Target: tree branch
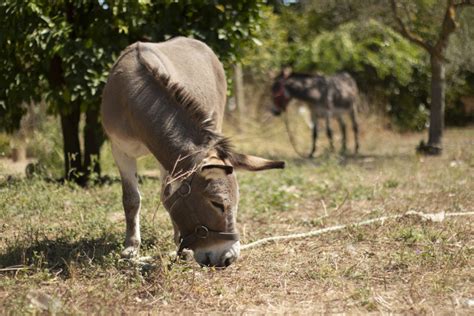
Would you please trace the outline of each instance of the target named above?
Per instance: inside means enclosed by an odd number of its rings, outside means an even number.
[[[457,29],[458,25],[456,21],[456,5],[454,0],[447,0],[447,5],[445,14],[439,35],[438,40],[434,47],[434,50],[437,55],[442,56],[448,44],[449,36]],[[465,3],[467,4],[471,2],[470,0],[465,0],[461,3]]]
[[[457,8],[459,8],[467,6],[474,6],[474,1],[472,0],[464,0],[460,2],[453,5]]]
[[[401,18],[398,11],[396,0],[391,0],[391,5],[394,16],[395,19],[400,28],[399,32],[406,38],[412,42],[423,48],[431,54],[433,51],[433,47],[419,36],[410,31],[405,24]]]

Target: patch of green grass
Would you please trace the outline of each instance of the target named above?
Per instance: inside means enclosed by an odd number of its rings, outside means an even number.
[[[397,188],[399,186],[399,182],[397,180],[393,179],[389,179],[385,181],[383,185],[386,188],[390,189]]]

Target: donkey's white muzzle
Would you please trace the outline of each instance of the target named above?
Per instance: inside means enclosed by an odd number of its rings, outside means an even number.
[[[213,245],[197,248],[194,251],[194,258],[199,264],[203,266],[224,267],[228,266],[237,260],[240,254],[240,241],[221,241]]]

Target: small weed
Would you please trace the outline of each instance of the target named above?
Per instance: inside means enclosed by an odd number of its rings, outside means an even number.
[[[423,232],[418,229],[411,227],[404,227],[398,232],[398,236],[394,239],[402,241],[408,245],[412,245],[425,239]]]
[[[383,184],[384,187],[390,189],[397,188],[399,186],[399,182],[397,180],[391,179],[387,179],[389,180],[386,180]]]

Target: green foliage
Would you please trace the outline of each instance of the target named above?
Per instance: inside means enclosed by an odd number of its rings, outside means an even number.
[[[355,77],[362,91],[378,102],[380,109],[387,112],[399,130],[420,130],[426,127],[428,116],[429,84],[430,74],[428,56],[424,50],[408,41],[391,27],[398,27],[393,18],[393,13],[388,3],[377,0],[352,0],[339,2],[326,0],[301,3],[287,7],[276,6],[276,13],[267,18],[261,47],[249,52],[247,68],[257,71],[271,67],[278,69],[283,65],[293,65],[294,70],[306,72],[319,72],[330,74],[340,71],[348,71]],[[449,122],[452,117],[458,122],[467,120],[457,104],[460,96],[473,93],[467,78],[474,72],[472,54],[473,37],[472,32],[474,10],[458,10],[461,28],[453,35],[446,55],[449,61],[447,68],[447,99],[446,116]],[[445,1],[435,0],[419,0],[415,1],[399,1],[403,21],[431,44],[436,40],[446,6]],[[269,61],[262,56],[271,56]]]
[[[253,38],[253,34],[259,29],[262,0],[222,1],[209,2],[205,1],[119,1],[92,1],[88,0],[64,1],[49,1],[39,0],[24,2],[9,0],[0,3],[0,14],[2,21],[0,28],[0,121],[2,128],[12,129],[17,127],[23,111],[20,105],[24,102],[37,101],[45,98],[50,106],[50,112],[67,114],[73,107],[80,106],[81,111],[97,108],[100,103],[100,94],[110,68],[120,51],[135,41],[160,41],[179,35],[190,36],[204,41],[214,49],[224,62],[233,63],[240,57],[243,48]]]
[[[414,69],[418,65],[422,51],[410,44],[397,33],[375,20],[370,20],[365,23],[356,23],[352,22],[342,25],[334,31],[326,31],[317,36],[308,47],[302,59],[296,60],[295,67],[304,70],[312,69],[328,73],[332,73],[349,68],[352,72],[363,72],[368,68],[375,72],[378,80],[382,81],[390,76],[395,78],[399,84],[405,86],[410,82]]]
[[[335,4],[331,4],[335,10],[330,12],[316,5],[307,7],[307,12],[296,9],[282,9],[279,15],[268,10],[264,12],[264,25],[258,34],[261,44],[247,50],[244,65],[255,77],[268,76],[269,71],[277,69],[284,65],[292,65],[295,71],[308,72],[321,72],[328,75],[341,71],[348,71],[355,77],[361,90],[366,93],[379,96],[389,106],[383,108],[391,117],[395,126],[402,130],[420,130],[426,127],[428,116],[427,105],[429,70],[426,64],[424,51],[409,42],[387,25],[370,18],[364,19],[355,19],[356,15]],[[329,27],[335,23],[342,23],[337,27]]]
[[[434,45],[438,39],[439,33],[446,9],[447,1],[445,0],[396,0],[400,13],[400,17],[409,30],[416,33],[419,36],[432,45]]]
[[[403,130],[410,129],[420,130],[424,128],[428,118],[426,107],[428,81],[428,70],[424,63],[424,52],[419,48],[411,44],[400,35],[389,27],[377,21],[371,19],[364,22],[351,22],[344,24],[332,31],[325,31],[316,36],[309,45],[299,49],[297,55],[293,57],[295,69],[302,71],[318,71],[327,74],[331,74],[341,71],[348,71],[355,76],[361,89],[365,92],[370,94],[375,89],[382,92],[389,102],[388,112],[396,125]]]
[[[261,12],[262,20],[262,24],[256,33],[254,38],[253,45],[249,45],[245,50],[243,55],[242,64],[250,73],[257,77],[263,77],[268,76],[268,71],[276,69],[287,62],[288,56],[287,48],[288,49],[287,39],[288,37],[288,30],[282,27],[281,17],[273,13],[269,7],[264,7]]]
[[[444,101],[446,102],[445,120],[447,124],[453,124],[457,125],[468,122],[469,118],[460,106],[460,97],[464,95],[473,95],[474,89],[468,84],[469,76],[474,73],[474,59],[472,56],[472,51],[474,47],[474,38],[472,34],[472,28],[474,25],[474,8],[467,6],[459,6],[451,12],[447,11],[449,1],[441,0],[418,0],[414,1],[402,0],[397,0],[398,13],[401,20],[407,29],[418,37],[427,45],[432,47],[438,51],[445,59],[444,63],[446,67],[446,97]],[[449,13],[456,25],[453,29],[453,33],[445,33],[443,36],[443,24],[445,20],[445,15]],[[437,46],[447,39],[448,39],[443,45]],[[426,51],[424,55],[429,55]]]

